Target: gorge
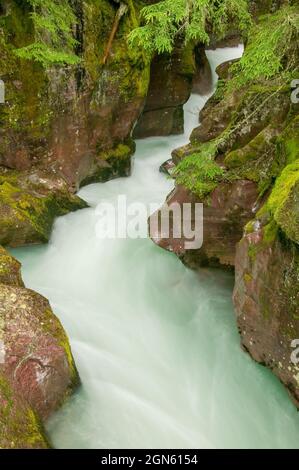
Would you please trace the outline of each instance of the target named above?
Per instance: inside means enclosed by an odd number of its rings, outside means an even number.
[[[299,421],[296,411],[279,385],[264,368],[256,365],[240,351],[231,298],[233,279],[232,274],[203,269],[196,274],[182,266],[175,256],[165,254],[148,240],[97,240],[95,228],[96,220],[95,210],[99,202],[108,200],[114,202],[119,194],[126,194],[129,201],[162,202],[174,184],[158,172],[159,167],[169,156],[172,150],[184,144],[197,123],[197,113],[208,97],[192,95],[185,107],[185,136],[138,140],[132,177],[88,186],[79,192],[79,196],[89,204],[89,208],[57,220],[49,246],[19,249],[13,253],[22,262],[25,284],[46,296],[68,332],[83,386],[78,395],[51,420],[49,426],[50,435],[55,447],[80,448],[147,448],[284,447],[296,447]],[[207,51],[214,72],[218,64],[239,56],[242,48]]]
[[[168,9],[170,1],[56,0],[0,1],[0,78],[5,85],[5,101],[0,108],[0,448],[95,448],[99,449],[174,448],[298,448],[299,366],[295,349],[299,335],[299,183],[298,150],[299,138],[298,103],[292,99],[292,83],[298,78],[299,48],[298,1],[252,1],[246,2],[210,1],[205,23],[199,22],[197,2],[191,0],[186,22],[185,0],[179,0]],[[101,207],[106,203],[116,206],[119,196],[141,205],[203,204],[203,246],[197,250],[185,249],[185,237],[163,236],[158,226],[149,239],[102,239],[97,230],[101,223]],[[166,35],[176,27],[175,42]],[[148,223],[145,216],[141,226],[147,231]]]

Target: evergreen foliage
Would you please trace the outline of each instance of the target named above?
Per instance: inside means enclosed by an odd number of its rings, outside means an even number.
[[[142,26],[133,30],[129,37],[129,41],[132,47],[142,47],[148,54],[171,52],[173,49],[175,41],[178,36],[183,36],[186,42],[193,41],[197,41],[208,44],[210,39],[211,34],[221,40],[228,32],[235,28],[244,33],[247,31],[251,23],[251,17],[248,11],[248,4],[247,0],[164,0],[157,3],[146,7],[141,10],[141,16],[145,24]]]
[[[80,59],[74,52],[76,41],[73,33],[73,29],[77,20],[69,0],[27,0],[32,8],[31,17],[34,25],[36,41],[21,48],[15,50],[15,54],[22,59],[34,60],[41,63],[45,67],[50,65],[59,64],[74,64],[78,63]]]
[[[234,78],[230,84],[230,89],[243,86],[249,83],[262,81],[274,78],[279,74],[279,80],[285,83],[288,78],[293,76],[294,71],[298,69],[299,58],[298,54],[299,48],[299,11],[298,6],[286,6],[274,13],[266,15],[251,29],[249,36],[249,41],[246,47],[244,55],[238,63],[234,64],[231,70],[234,74]]]
[[[215,189],[220,179],[224,174],[224,170],[219,165],[215,163],[214,159],[217,152],[218,143],[216,140],[202,145],[200,151],[188,156],[180,162],[174,171],[173,175],[176,179],[176,183],[184,186],[197,195],[202,198]]]

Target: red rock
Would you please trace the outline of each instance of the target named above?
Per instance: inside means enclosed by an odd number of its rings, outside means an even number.
[[[30,290],[16,286],[0,285],[0,336],[4,349],[4,359],[0,364],[0,373],[6,377],[15,393],[22,397],[44,421],[52,412],[56,410],[77,385],[79,381],[67,337],[59,321],[53,313],[47,300],[40,295]]]
[[[185,203],[191,203],[193,207],[195,203],[204,202],[203,217],[203,245],[201,249],[197,250],[185,250],[184,246],[186,239],[182,237],[178,239],[174,238],[172,229],[169,238],[162,238],[159,227],[153,225],[151,236],[154,242],[163,248],[175,252],[189,267],[196,268],[205,265],[217,266],[221,265],[230,267],[234,267],[236,245],[242,237],[244,225],[252,219],[254,207],[258,197],[257,187],[255,183],[247,180],[239,180],[232,183],[222,183],[210,194],[209,201],[201,201],[182,186],[177,186],[167,199],[167,205],[169,206],[174,203],[179,203],[181,207]],[[149,223],[153,220],[152,216]]]
[[[237,247],[236,260],[236,280],[233,298],[243,347],[251,356],[254,360],[270,368],[278,377],[288,390],[297,407],[299,407],[299,364],[292,363],[291,356],[294,351],[292,341],[299,338],[299,281],[298,277],[299,255],[298,245],[290,242],[285,243],[277,236],[271,241],[266,241],[264,230],[260,227],[253,233],[245,234]]]

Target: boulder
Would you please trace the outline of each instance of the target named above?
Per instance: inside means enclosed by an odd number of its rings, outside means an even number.
[[[20,273],[20,265],[4,248],[0,247],[0,448],[46,448],[50,446],[45,434],[42,423],[65,401],[76,388],[80,381],[73,358],[68,339],[61,324],[52,311],[48,301],[40,295],[30,290],[25,288]]]
[[[0,168],[0,215],[1,219],[0,234],[0,243],[4,245],[17,246],[45,242],[49,240],[54,219],[59,215],[63,215],[69,212],[87,207],[87,203],[70,192],[66,181],[62,178],[56,177],[50,172],[43,170],[38,170],[26,172],[18,172]]]
[[[1,284],[0,289],[0,336],[2,343],[2,360],[0,366],[0,371],[9,381],[13,389],[26,400],[39,416],[44,420],[63,403],[78,384],[79,380],[67,337],[60,322],[54,315],[47,300],[37,293],[23,287],[11,286]]]
[[[0,449],[46,449],[50,447],[48,439],[46,438],[42,423],[29,405],[12,388],[8,381],[0,373]]]

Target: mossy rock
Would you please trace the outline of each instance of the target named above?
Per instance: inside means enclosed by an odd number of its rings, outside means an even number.
[[[0,245],[0,284],[14,285],[22,287],[24,286],[21,274],[21,264],[14,258]]]
[[[46,449],[50,447],[49,441],[46,436],[42,425],[39,419],[30,406],[19,396],[15,393],[7,379],[0,373],[0,449]]]
[[[64,180],[58,178],[54,179],[53,176],[49,176],[43,172],[27,173],[20,173],[12,171],[3,171],[0,175],[0,213],[1,217],[0,238],[0,244],[5,245],[16,246],[28,244],[45,242],[49,239],[52,227],[55,217],[63,215],[69,212],[87,207],[86,203],[78,197],[70,193]]]
[[[120,142],[125,145],[141,112],[147,92],[150,74],[150,61],[141,50],[135,50],[128,47],[127,38],[129,33],[139,22],[139,12],[144,3],[140,1],[128,1],[129,11],[121,20],[105,65],[103,60],[113,25],[118,4],[107,0],[87,0],[73,3],[78,17],[78,53],[82,59],[79,65],[54,65],[47,67],[32,60],[23,60],[16,56],[14,50],[33,43],[36,39],[28,3],[14,0],[8,0],[6,13],[0,17],[0,79],[4,80],[6,87],[6,103],[0,106],[0,164],[23,171],[41,167],[45,169],[51,168],[66,179],[71,187],[79,187],[80,183],[91,174],[90,167],[96,168],[92,181],[102,181],[102,174],[96,169],[99,152],[115,148]],[[117,171],[117,163],[114,164],[113,178]],[[105,171],[105,179],[109,178],[108,171]],[[122,161],[119,165],[122,172]]]
[[[129,176],[131,173],[131,158],[135,151],[135,144],[133,140],[126,141],[128,142],[118,144],[116,147],[104,151],[100,151],[91,168],[89,173],[81,183],[81,186],[98,182],[106,182],[115,178]]]
[[[0,284],[0,336],[4,349],[4,355],[0,364],[0,370],[11,383],[14,390],[27,401],[42,420],[46,419],[62,405],[79,384],[79,378],[72,354],[68,338],[60,322],[52,311],[48,301],[41,295],[23,287]]]
[[[273,216],[276,222],[281,228],[290,240],[299,243],[299,160],[296,161],[286,166],[279,177],[277,179],[274,187],[267,204],[267,208]]]

